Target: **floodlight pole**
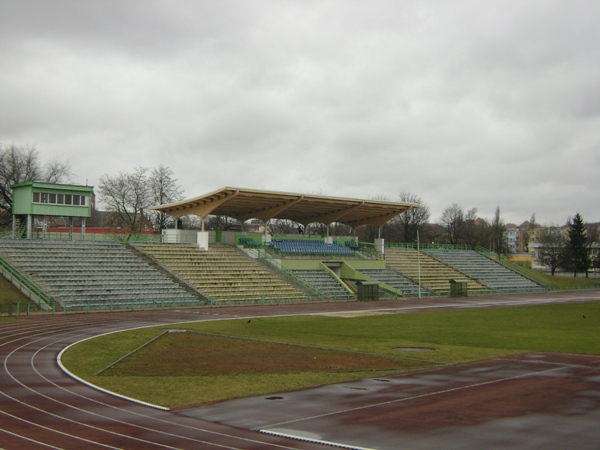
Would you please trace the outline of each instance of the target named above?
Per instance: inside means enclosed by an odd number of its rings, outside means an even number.
[[[417,229],[417,248],[418,254],[417,252],[418,266],[418,298],[421,299],[421,280],[420,259],[420,245],[419,236],[419,232]]]

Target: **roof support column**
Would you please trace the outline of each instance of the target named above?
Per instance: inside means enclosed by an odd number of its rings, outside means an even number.
[[[374,245],[375,243],[375,248],[378,254],[383,255],[384,255],[385,249],[385,239],[381,238],[381,231],[382,227],[378,227],[378,237],[379,238],[375,239]]]
[[[29,214],[27,216],[27,239],[31,239],[32,237],[32,227],[33,223],[32,216],[33,215]]]

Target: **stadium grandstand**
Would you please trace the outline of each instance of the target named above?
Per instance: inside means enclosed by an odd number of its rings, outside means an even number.
[[[90,216],[92,187],[28,183],[16,186],[13,229],[0,240],[0,261],[3,275],[43,309],[68,311],[179,307],[202,305],[223,306],[234,304],[273,304],[316,301],[366,301],[384,298],[461,295],[542,290],[542,286],[506,267],[492,257],[473,250],[446,248],[421,249],[387,242],[380,238],[368,243],[360,242],[353,236],[329,236],[329,226],[338,223],[354,228],[366,225],[381,227],[396,216],[419,206],[412,204],[226,187],[199,197],[151,208],[177,219],[192,214],[201,218],[201,230],[165,229],[152,240],[123,240],[118,233],[85,233],[85,218]],[[205,230],[205,220],[210,216],[224,216],[244,222],[252,221],[260,225],[252,231]],[[48,216],[69,216],[69,227],[56,234],[46,227],[41,235],[30,231],[34,219],[47,223]],[[272,235],[267,225],[271,219],[284,220],[297,225],[297,233]],[[318,236],[301,233],[312,224],[323,224],[325,232]],[[67,195],[78,196],[76,208],[64,203]],[[78,233],[71,225],[75,219],[82,224]]]

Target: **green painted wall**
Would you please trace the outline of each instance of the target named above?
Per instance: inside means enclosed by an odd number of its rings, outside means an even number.
[[[290,270],[321,270],[322,268],[321,261],[317,260],[295,260],[283,259],[281,262],[281,267]]]
[[[88,186],[30,182],[13,185],[12,187],[13,193],[13,206],[12,211],[14,215],[25,215],[75,217],[91,217],[92,208],[93,186]],[[45,203],[33,203],[33,192],[53,194],[72,195],[84,196],[87,197],[86,206],[76,205],[65,205]]]

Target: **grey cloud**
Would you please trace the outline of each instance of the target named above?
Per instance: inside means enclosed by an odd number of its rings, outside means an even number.
[[[104,1],[100,2],[7,0],[0,15],[0,100],[5,107],[0,115],[0,143],[36,144],[46,158],[69,156],[78,176],[94,185],[102,174],[161,164],[170,166],[190,197],[227,185],[370,198],[383,195],[394,200],[402,190],[417,193],[430,205],[434,219],[453,202],[491,216],[497,205],[518,223],[536,211],[539,221],[563,222],[578,209],[588,220],[600,220],[595,204],[599,116],[599,3],[588,1],[372,1],[275,1]]]

